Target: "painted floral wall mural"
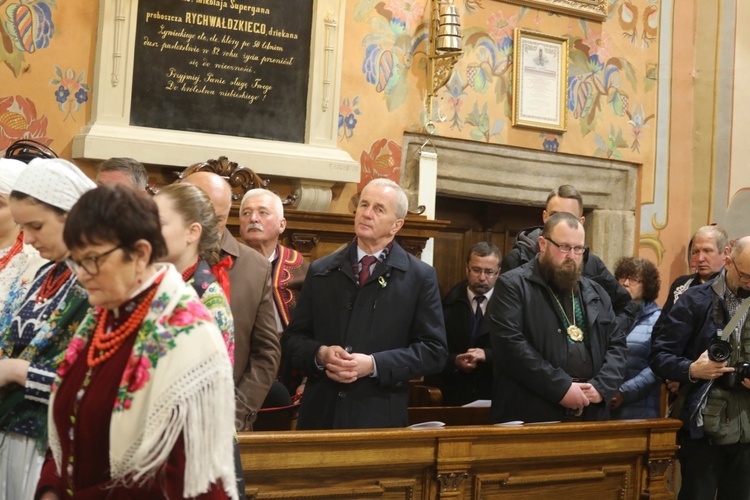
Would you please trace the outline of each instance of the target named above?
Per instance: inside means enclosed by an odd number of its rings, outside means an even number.
[[[493,0],[465,0],[459,5],[463,42],[463,54],[446,86],[438,94],[437,135],[490,143],[509,144],[541,150],[632,161],[644,164],[644,175],[653,168],[654,136],[651,125],[656,109],[655,70],[658,59],[658,0],[610,0],[608,18],[603,22],[590,21]],[[346,36],[349,41],[345,60],[360,60],[362,65],[350,64],[342,96],[357,95],[361,115],[356,115],[357,140],[352,140],[352,131],[340,126],[340,144],[355,157],[370,158],[372,146],[383,141],[401,144],[403,130],[424,131],[425,114],[426,58],[430,4],[424,0],[357,0],[351,9],[353,23],[348,25]],[[548,34],[567,37],[569,41],[567,110],[568,130],[562,134],[545,133],[510,126],[513,92],[513,37],[515,28],[533,29]],[[398,180],[399,173],[395,167],[375,169],[377,174]],[[343,97],[341,109],[352,109],[351,97]],[[369,175],[374,170],[362,163],[363,172]]]
[[[0,46],[0,61],[4,62],[12,71],[14,75],[18,76],[26,59],[27,55],[48,47],[55,31],[52,14],[56,6],[55,0],[21,0],[17,2],[0,2],[0,6],[5,5],[5,19],[0,24],[0,38],[2,42]]]
[[[93,65],[97,12],[96,4],[85,0],[69,0],[62,4],[54,0],[0,0],[0,89],[0,155],[13,142],[19,139],[32,139],[47,145],[64,157],[72,139],[86,123],[92,97],[90,76]]]
[[[32,139],[48,146],[52,140],[47,135],[48,120],[46,114],[39,114],[34,103],[29,99],[19,96],[5,96],[0,98],[0,153],[14,142],[21,139]]]

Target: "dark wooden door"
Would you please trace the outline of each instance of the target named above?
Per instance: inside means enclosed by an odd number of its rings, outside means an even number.
[[[486,241],[497,245],[503,256],[511,250],[515,237],[521,229],[542,224],[542,215],[543,207],[535,207],[508,205],[483,201],[438,196],[436,200],[436,219],[452,221],[450,226],[441,231],[435,242],[433,263],[437,273],[442,297],[457,283],[465,278],[465,261],[468,250],[477,242]]]

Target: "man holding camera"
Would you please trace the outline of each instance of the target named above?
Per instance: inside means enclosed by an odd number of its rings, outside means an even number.
[[[680,382],[682,388],[671,415],[682,420],[683,428],[678,432],[679,456],[683,481],[678,499],[723,499],[750,498],[750,364],[750,322],[746,321],[749,302],[744,298],[750,295],[750,237],[743,237],[736,242],[729,255],[725,256],[725,267],[713,281],[688,289],[674,306],[667,317],[659,321],[652,336],[651,368],[659,377]]]

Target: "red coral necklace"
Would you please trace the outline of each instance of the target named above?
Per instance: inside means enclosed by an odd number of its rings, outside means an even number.
[[[143,299],[126,321],[122,323],[119,327],[110,333],[106,333],[106,325],[110,311],[107,309],[103,309],[99,316],[92,340],[88,350],[87,363],[89,367],[94,367],[102,363],[113,356],[119,349],[127,338],[135,331],[139,328],[143,320],[148,312],[158,287],[154,284],[152,290]]]
[[[182,278],[184,282],[187,282],[193,275],[197,269],[198,265],[199,265],[200,259],[198,259],[194,264],[186,269],[182,272]]]
[[[22,232],[18,235],[14,245],[10,249],[7,254],[0,259],[0,271],[4,270],[10,261],[20,252],[23,247],[23,234]]]
[[[61,262],[57,262],[52,268],[45,278],[37,293],[35,300],[37,304],[46,302],[48,300],[58,292],[63,285],[70,277],[72,273],[68,267],[55,279],[59,266],[65,266]]]

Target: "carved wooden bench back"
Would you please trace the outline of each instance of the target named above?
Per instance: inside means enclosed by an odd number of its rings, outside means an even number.
[[[248,190],[256,188],[266,188],[269,182],[268,180],[264,180],[256,173],[248,167],[240,166],[235,162],[230,162],[226,156],[220,156],[218,160],[211,159],[204,162],[196,163],[188,167],[177,175],[180,181],[194,172],[202,171],[206,171],[218,174],[228,181],[232,189],[232,202],[241,200],[244,195]]]

